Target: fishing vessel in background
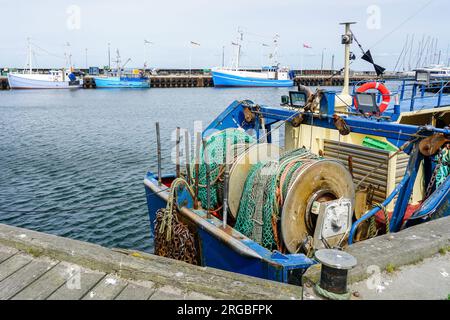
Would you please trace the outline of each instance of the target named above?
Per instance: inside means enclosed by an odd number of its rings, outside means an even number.
[[[41,73],[33,72],[32,65],[32,44],[28,38],[28,58],[27,69],[22,72],[11,72],[7,74],[9,85],[11,89],[76,89],[81,87],[82,83],[77,78],[73,72],[73,68],[71,65],[68,69],[56,70],[50,70],[49,73]]]
[[[263,67],[259,69],[251,68],[240,68],[240,62],[241,50],[243,38],[243,32],[239,30],[239,36],[237,42],[232,43],[236,48],[235,66],[230,68],[222,67],[212,68],[212,74],[213,82],[215,87],[293,87],[293,75],[287,67],[281,67],[277,60],[278,42],[278,34],[274,39],[274,51],[271,55],[271,66]]]
[[[395,233],[414,225],[450,215],[450,96],[444,93],[445,83],[440,82],[440,92],[430,94],[419,90],[427,83],[433,83],[428,73],[418,74],[419,81],[408,79],[389,85],[379,79],[355,84],[352,92],[349,85],[350,48],[354,38],[350,23],[346,23],[342,42],[345,46],[344,86],[341,92],[319,89],[315,92],[303,86],[283,97],[281,106],[264,106],[248,100],[234,101],[203,130],[195,135],[194,156],[190,156],[190,140],[186,132],[183,143],[177,128],[174,173],[162,174],[158,123],[157,134],[158,173],[148,172],[144,180],[152,235],[155,241],[155,254],[195,264],[298,285],[305,270],[315,264],[314,251],[326,248],[345,250],[355,242],[366,240],[385,233]],[[384,69],[374,63],[368,50],[363,56],[373,64],[378,74],[382,75]],[[179,155],[183,145],[184,165]],[[284,136],[278,133],[279,128],[284,130]]]
[[[122,66],[121,63],[119,50],[116,51],[117,55],[116,62],[117,66],[115,71],[105,76],[98,76],[94,77],[95,84],[97,88],[150,88],[150,83],[149,78],[145,76],[143,71],[135,69],[130,72],[126,72],[125,69],[126,64],[132,60],[128,59]]]
[[[418,71],[426,72],[430,74],[430,78],[434,80],[440,80],[438,79],[445,80],[450,80],[450,67],[447,67],[443,65],[432,65],[428,67],[421,68],[415,69]]]

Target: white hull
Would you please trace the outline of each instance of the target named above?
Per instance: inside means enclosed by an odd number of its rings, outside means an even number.
[[[51,75],[43,74],[12,74],[8,74],[8,79],[9,85],[11,89],[62,89],[79,88],[81,83],[72,83],[68,80],[64,80],[64,81],[56,79]]]

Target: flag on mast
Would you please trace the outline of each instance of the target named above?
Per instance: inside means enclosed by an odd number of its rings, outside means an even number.
[[[313,49],[312,48],[312,46],[308,45],[310,44],[303,43],[303,48]]]
[[[190,41],[190,44],[193,45],[200,46],[200,44],[196,42],[192,41]]]

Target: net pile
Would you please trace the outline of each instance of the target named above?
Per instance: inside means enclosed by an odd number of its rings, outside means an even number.
[[[205,146],[202,145],[200,151],[199,176],[199,191],[198,195],[201,202],[202,207],[206,209],[213,210],[217,209],[219,206],[223,192],[223,182],[222,177],[224,170],[224,164],[226,163],[227,147],[233,150],[234,155],[238,156],[243,147],[253,143],[254,139],[242,130],[236,129],[228,129],[215,133],[207,138]],[[207,181],[207,171],[206,160],[209,165],[210,179],[210,206],[208,209],[207,193],[207,189],[206,185]],[[191,167],[193,171],[195,167],[195,158],[194,163]],[[191,172],[192,176],[195,177],[195,172]]]
[[[450,150],[444,147],[438,156],[439,158],[440,156],[441,165],[438,169],[438,171],[436,177],[436,188],[439,188],[450,174]]]

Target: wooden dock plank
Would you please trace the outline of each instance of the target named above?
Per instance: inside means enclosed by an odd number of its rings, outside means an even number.
[[[81,268],[78,273],[73,276],[55,291],[46,299],[50,300],[79,300],[105,276],[105,273],[101,272],[94,271]]]
[[[65,283],[70,278],[72,274],[75,266],[64,262],[59,263],[41,277],[35,281],[12,298],[12,300],[42,300],[48,297]]]
[[[134,283],[130,282],[115,299],[118,300],[145,300],[149,299],[151,295],[155,292],[154,284],[150,282],[141,284]]]
[[[25,288],[53,267],[56,263],[56,261],[48,259],[36,259],[31,262],[8,277],[0,282],[0,299],[4,300],[9,299],[20,291]]]
[[[7,260],[0,264],[0,281],[4,280],[6,278],[24,266],[32,261],[32,259],[30,256],[26,256],[22,254],[18,254],[13,256]]]
[[[13,248],[0,246],[0,263],[8,259],[18,252],[18,250]]]
[[[113,275],[107,275],[93,288],[81,299],[86,300],[109,300],[113,299],[118,296],[125,287],[126,287],[127,283],[123,280]]]

